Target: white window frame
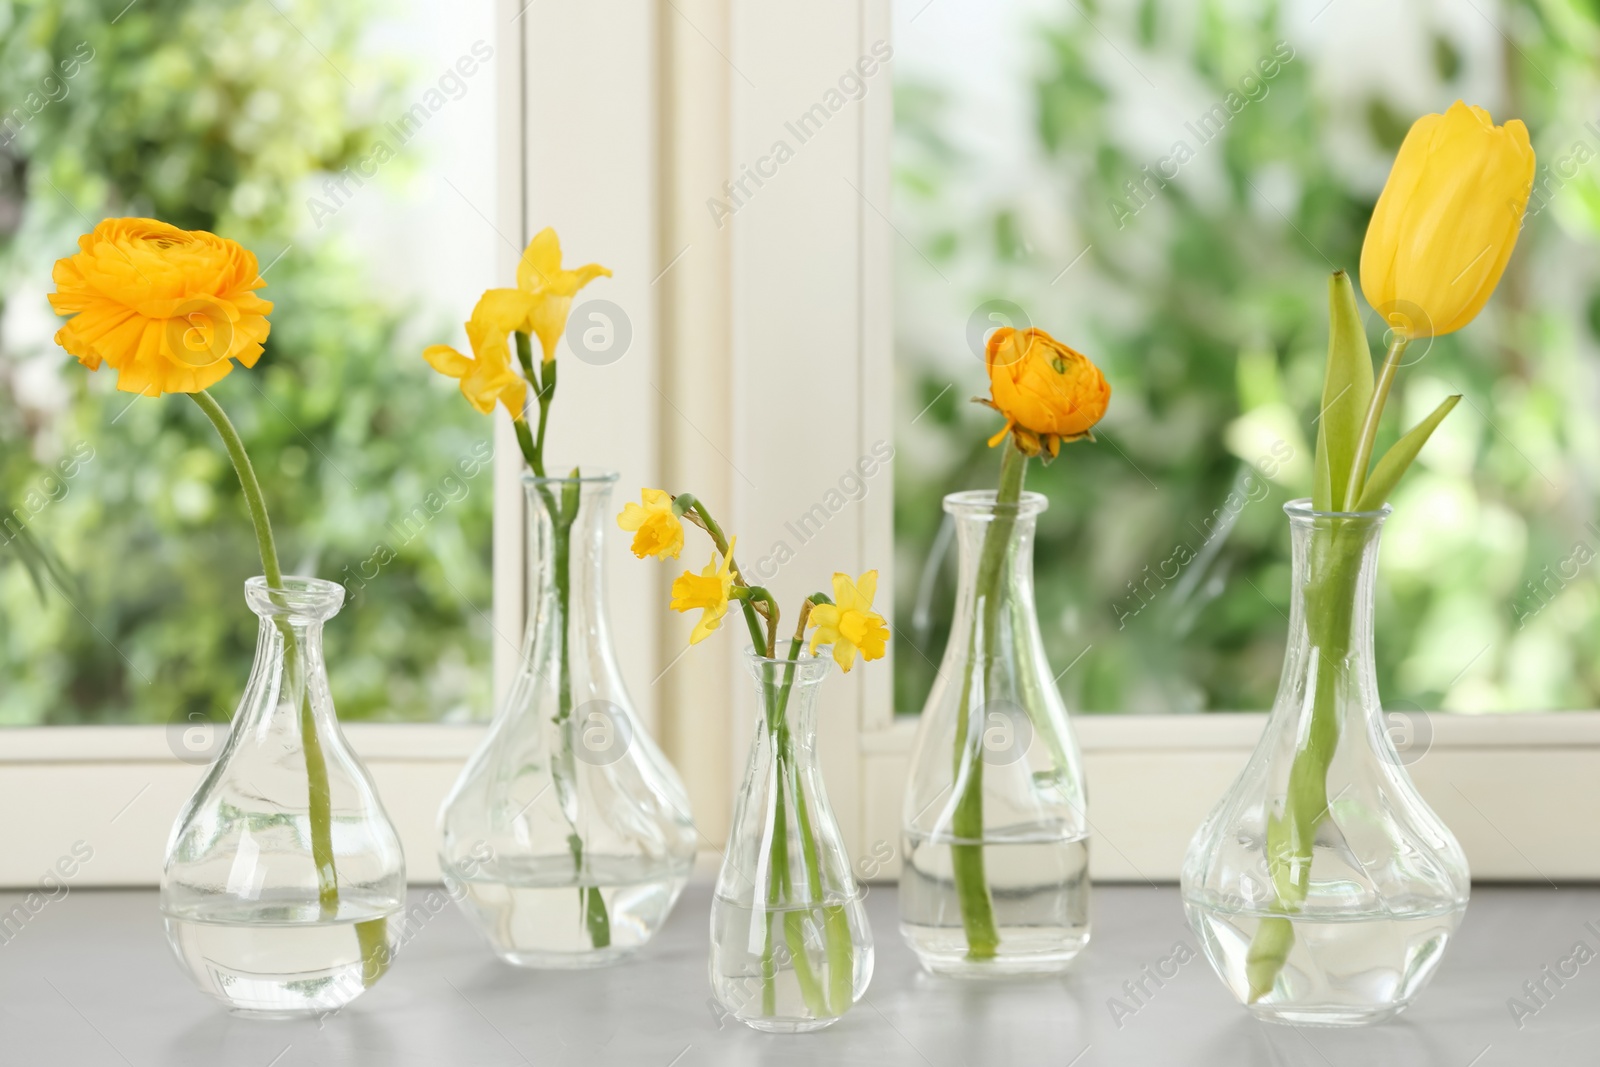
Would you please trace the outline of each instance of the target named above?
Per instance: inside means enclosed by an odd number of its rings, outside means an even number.
[[[893,603],[892,471],[877,471],[864,498],[841,508],[802,546],[788,527],[879,441],[893,441],[893,230],[889,223],[892,64],[869,77],[866,96],[843,107],[719,226],[705,203],[760,159],[875,41],[890,40],[889,0],[832,0],[816,5],[697,0],[642,6],[631,0],[497,0],[501,277],[511,278],[519,245],[540,226],[557,225],[570,257],[614,268],[603,295],[626,309],[634,331],[631,351],[605,375],[569,362],[554,429],[559,455],[621,470],[620,493],[645,485],[692,490],[719,505],[751,569],[781,540],[797,552],[771,581],[789,604],[834,570],[881,569],[880,602]],[[1410,769],[1425,797],[1460,837],[1477,878],[1538,882],[1600,877],[1600,734],[1600,711],[1431,718],[1432,746]],[[0,731],[0,887],[32,885],[79,839],[96,849],[76,884],[154,885],[172,820],[203,772],[172,757],[163,726],[23,728]],[[1101,881],[1175,879],[1190,834],[1242,767],[1266,719],[1262,713],[1177,716],[1078,716],[1095,838],[1091,871]],[[663,611],[672,567],[633,561],[617,537],[608,563],[616,641],[635,702],[687,781],[706,853],[719,849],[755,711],[732,631],[681,656],[685,628]],[[890,664],[876,663],[828,682],[819,740],[832,803],[856,855],[899,851],[900,799],[916,720],[894,714]],[[356,724],[346,727],[400,829],[413,881],[435,880],[434,819],[439,801],[484,730],[481,726]],[[517,655],[525,574],[518,453],[503,420],[497,428],[494,639],[497,682],[503,683]],[[702,548],[693,544],[682,561],[697,567]]]

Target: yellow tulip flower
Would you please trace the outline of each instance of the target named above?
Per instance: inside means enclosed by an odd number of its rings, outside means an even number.
[[[820,644],[831,644],[833,657],[843,672],[849,672],[858,650],[866,661],[877,660],[885,654],[889,630],[883,617],[871,610],[879,573],[872,569],[853,582],[848,574],[836,572],[833,576],[834,604],[815,604],[810,613],[810,624],[817,628],[811,639],[810,650],[814,656]]]
[[[662,489],[641,489],[642,504],[627,503],[617,519],[620,529],[636,533],[630,549],[641,559],[649,556],[678,558],[684,543],[684,532],[681,520],[673,509],[673,497]]]
[[[671,589],[672,598],[669,607],[682,613],[699,608],[703,613],[691,632],[690,645],[699,643],[716,630],[728,609],[733,583],[731,563],[736,542],[735,538],[730,540],[728,553],[719,561],[715,550],[708,566],[698,575],[687,571],[673,582]]]
[[[611,277],[612,271],[593,262],[575,270],[562,269],[559,239],[554,229],[547,227],[535,236],[524,251],[517,270],[517,289],[531,298],[525,322],[516,328],[532,333],[540,339],[544,362],[554,361],[557,343],[565,329],[573,295],[597,277]]]
[[[1416,120],[1403,142],[1369,224],[1360,261],[1360,282],[1367,300],[1406,339],[1449,334],[1467,325],[1480,311],[1496,287],[1516,242],[1535,173],[1535,158],[1524,123],[1516,119],[1496,127],[1486,110],[1457,101],[1443,115],[1429,114]]]

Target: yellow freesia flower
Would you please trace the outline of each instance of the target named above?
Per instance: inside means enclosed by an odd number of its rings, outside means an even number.
[[[648,556],[677,558],[684,544],[684,532],[681,520],[673,510],[673,500],[670,494],[661,489],[641,489],[642,504],[627,503],[616,521],[622,530],[636,533],[630,549],[641,560]]]
[[[597,277],[610,277],[612,272],[605,267],[592,263],[574,270],[562,269],[559,239],[554,229],[547,227],[535,236],[524,251],[517,270],[517,289],[528,297],[528,310],[523,322],[517,328],[537,336],[541,344],[544,362],[554,361],[557,342],[565,330],[573,295]]]
[[[1006,425],[988,441],[991,448],[1012,433],[1020,450],[1032,457],[1044,452],[1050,457],[1057,456],[1061,442],[1085,437],[1106,412],[1111,391],[1098,367],[1085,356],[1038,329],[1018,331],[1006,326],[993,332],[986,345],[986,364],[991,386],[991,397],[979,401],[999,411],[1007,419]]]
[[[58,289],[48,297],[57,315],[71,316],[54,340],[92,372],[107,362],[118,372],[117,390],[149,396],[202,391],[231,372],[234,359],[247,368],[253,366],[263,351],[273,305],[252,292],[264,286],[254,254],[237,243],[205,231],[186,231],[156,220],[140,218],[105,219],[79,239],[79,253],[56,261],[52,277]]]
[[[728,553],[719,561],[715,550],[708,566],[698,575],[687,571],[674,581],[671,588],[672,598],[669,607],[678,612],[700,609],[703,613],[692,630],[689,643],[693,645],[703,640],[716,630],[728,609],[733,582],[731,563],[736,542],[735,538],[730,540]]]
[[[843,672],[849,672],[858,650],[866,661],[877,660],[885,654],[889,630],[883,617],[871,610],[879,573],[873,569],[854,581],[846,573],[834,573],[832,581],[835,604],[814,604],[808,622],[817,628],[811,639],[810,650],[814,656],[820,644],[831,644],[833,657]]]
[[[1443,115],[1427,114],[1415,122],[1403,142],[1369,224],[1360,261],[1360,285],[1370,304],[1407,338],[1445,335],[1463,328],[1477,315],[1495,289],[1516,243],[1535,172],[1535,158],[1524,123],[1516,119],[1496,127],[1486,110],[1457,101]]]
[[[508,329],[502,327],[494,295],[504,290],[490,290],[484,294],[465,327],[473,353],[472,359],[448,345],[433,345],[424,350],[423,357],[439,373],[459,379],[462,393],[479,412],[489,415],[497,402],[503,402],[514,419],[523,419],[528,384],[512,366],[508,343]]]

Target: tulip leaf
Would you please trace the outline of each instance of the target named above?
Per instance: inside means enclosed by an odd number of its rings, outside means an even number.
[[[1343,499],[1374,387],[1372,361],[1350,277],[1345,271],[1335,271],[1329,281],[1330,333],[1321,410],[1318,419],[1318,448],[1316,460],[1316,491],[1324,490],[1323,477],[1327,478],[1325,499],[1314,499],[1313,504],[1318,510],[1345,511],[1351,502]]]
[[[1313,482],[1313,508],[1317,511],[1332,511],[1337,510],[1333,505],[1331,477],[1328,462],[1327,447],[1323,425],[1319,422],[1316,445]]]
[[[1378,462],[1366,484],[1358,503],[1353,511],[1371,511],[1380,508],[1437,427],[1462,398],[1459,394],[1448,397],[1425,419],[1396,442]]]

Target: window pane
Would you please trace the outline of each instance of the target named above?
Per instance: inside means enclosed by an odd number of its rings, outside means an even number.
[[[242,581],[261,570],[236,479],[210,425],[183,395],[149,399],[115,391],[110,367],[90,375],[51,342],[59,323],[45,301],[53,259],[74,252],[74,237],[106,215],[146,215],[235,238],[257,253],[273,309],[267,349],[254,370],[237,369],[210,390],[239,426],[263,481],[285,571],[344,582],[347,605],[326,631],[334,699],[345,719],[458,719],[487,709],[490,644],[490,423],[420,359],[425,343],[465,344],[460,322],[492,277],[500,239],[494,231],[494,33],[491,2],[393,5],[188,0],[130,6],[113,24],[79,18],[76,5],[53,1],[19,9],[0,46],[0,286],[0,723],[164,722],[197,714],[226,720],[241,692],[254,653],[256,620],[243,602]]]
[[[1561,19],[1529,18],[1524,4],[1460,3],[1429,10],[1354,2],[1200,6],[1176,0],[1081,5],[1054,0],[896,2],[895,192],[897,361],[897,625],[906,649],[896,658],[898,708],[919,708],[946,638],[954,568],[938,554],[942,493],[996,484],[999,456],[984,446],[998,419],[967,399],[987,391],[979,350],[984,329],[1003,324],[1042,326],[1101,363],[1115,391],[1097,443],[1072,444],[1048,470],[1032,465],[1029,486],[1050,495],[1035,550],[1040,618],[1051,660],[1072,706],[1097,713],[1265,709],[1277,688],[1289,593],[1286,500],[1308,494],[1326,337],[1326,276],[1335,266],[1355,271],[1369,214],[1409,121],[1461,98],[1526,122],[1542,162],[1526,225],[1499,291],[1475,323],[1409,357],[1389,406],[1379,450],[1451,392],[1465,395],[1394,496],[1383,545],[1377,627],[1380,687],[1387,707],[1476,711],[1590,708],[1600,703],[1600,607],[1592,564],[1600,544],[1593,503],[1600,481],[1594,346],[1600,330],[1600,266],[1591,245],[1600,216],[1600,135],[1586,124],[1596,68],[1568,39],[1595,31],[1592,16],[1560,4]],[[1383,326],[1363,303],[1375,352]]]

